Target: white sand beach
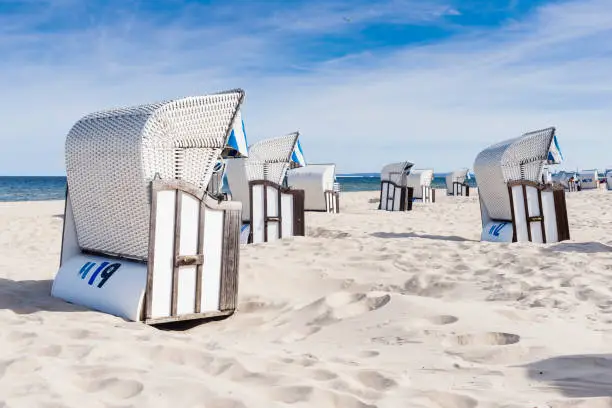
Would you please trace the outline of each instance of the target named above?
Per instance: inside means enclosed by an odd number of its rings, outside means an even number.
[[[566,194],[572,240],[550,245],[479,243],[481,226],[478,197],[446,198],[439,189],[435,205],[416,204],[414,211],[406,213],[376,211],[378,192],[341,193],[341,214],[308,213],[307,236],[241,248],[239,311],[229,319],[202,324],[184,323],[169,331],[134,323],[50,298],[51,281],[58,266],[64,205],[63,201],[0,203],[0,407],[111,407],[240,408],[244,407],[389,408],[600,408],[612,406],[612,193],[601,190]]]

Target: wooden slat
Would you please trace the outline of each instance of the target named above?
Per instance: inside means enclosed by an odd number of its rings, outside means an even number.
[[[406,191],[407,199],[407,206],[406,210],[409,211],[411,211],[413,207],[413,205],[414,189],[411,187],[405,187]]]
[[[541,227],[541,231],[543,240],[543,244],[547,242],[545,228],[544,216],[542,200],[542,193],[541,189],[538,189],[538,198],[539,210],[541,219],[540,223]]]
[[[559,241],[568,240],[570,239],[569,225],[566,206],[565,193],[564,189],[558,189],[553,192],[553,196],[555,209],[557,226],[558,236]]]
[[[180,254],[180,241],[181,227],[182,205],[182,191],[176,191],[175,202],[175,222],[174,231],[175,229],[174,238],[174,253],[172,281],[171,306],[171,316],[176,316],[177,314],[179,274],[179,268],[176,261]]]
[[[277,194],[278,198],[277,203],[278,208],[277,209],[277,217],[270,217],[272,221],[276,221],[278,224],[278,239],[282,239],[283,236],[282,231],[282,195],[280,190],[277,190]]]
[[[514,208],[514,204],[512,192],[512,186],[510,183],[508,186],[508,190],[510,202],[511,216],[513,232],[513,235],[512,242],[517,242],[516,220],[516,218]],[[481,205],[482,207],[482,203],[481,201]]]
[[[151,186],[151,204],[150,225],[148,249],[147,280],[144,299],[145,301],[145,310],[143,320],[151,319],[152,313],[152,291],[153,287],[154,261],[156,234],[157,206],[158,190],[154,181]]]
[[[232,310],[236,309],[238,286],[239,256],[239,245],[241,221],[241,215],[240,211],[226,211],[224,216],[221,271],[221,275],[219,303],[219,309],[222,311]]]
[[[340,192],[335,192],[336,196],[336,213],[340,213]]]
[[[194,309],[195,313],[201,313],[201,301],[203,276],[204,252],[204,244],[205,222],[205,211],[206,207],[203,201],[200,205],[197,248],[202,258],[202,262],[196,266],[196,271],[195,302]]]
[[[525,215],[525,220],[527,225],[528,241],[532,243],[531,224],[531,223],[529,219],[529,210],[527,196],[526,186],[524,183],[522,186]]]
[[[264,242],[268,242],[268,217],[267,212],[268,208],[267,203],[267,184],[265,183],[261,186],[263,186],[263,211],[264,233]],[[250,205],[253,205],[252,201]],[[250,221],[253,222],[253,220]]]
[[[305,194],[304,190],[291,190],[291,194],[293,194],[293,230],[294,236],[305,236],[305,210],[304,206]]]

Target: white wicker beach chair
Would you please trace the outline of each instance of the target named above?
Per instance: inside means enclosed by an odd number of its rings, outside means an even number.
[[[426,203],[431,203],[435,202],[435,190],[431,186],[433,179],[433,169],[412,169],[407,177],[407,186],[413,189],[413,201],[420,201]]]
[[[218,158],[226,146],[232,123],[245,95],[241,89],[219,93],[90,114],[79,120],[71,129],[66,139],[67,192],[60,266],[52,286],[52,296],[131,320],[153,324],[171,321],[229,315],[236,309],[239,250],[239,237],[241,205],[235,202],[217,202],[205,193]]]
[[[380,200],[379,209],[389,211],[410,211],[412,208],[413,196],[414,190],[407,185],[407,179],[414,164],[406,161],[406,162],[391,163],[384,166],[381,171]]]
[[[468,169],[464,168],[447,174],[445,178],[447,193],[447,195],[452,196],[469,196],[469,186],[466,182],[468,175]]]
[[[588,170],[582,170],[578,172],[577,177],[580,182],[580,186],[579,186],[581,190],[598,189],[599,187],[599,174],[597,169],[592,169]]]
[[[552,174],[552,184],[562,186],[565,190],[570,192],[577,191],[577,186],[575,180],[577,177],[577,173],[573,172],[560,171]]]
[[[257,243],[273,241],[277,239],[293,236],[303,236],[305,232],[304,221],[304,191],[291,189],[285,186],[286,174],[298,145],[299,131],[284,136],[267,139],[257,142],[249,146],[248,153],[249,157],[244,159],[227,159],[226,174],[232,200],[240,201],[243,205],[241,237],[241,243]]]
[[[482,151],[475,159],[474,170],[478,186],[481,209],[483,231],[480,238],[484,241],[508,242],[525,241],[548,243],[569,239],[569,231],[564,188],[542,184],[542,169],[545,164],[555,164],[561,162],[562,158],[555,135],[553,127],[525,134],[520,137],[495,144]]]
[[[305,196],[304,207],[305,211],[320,211],[334,213],[339,213],[339,185],[336,181],[335,172],[335,164],[310,164],[302,167],[291,169],[287,171],[287,184],[291,189],[302,190],[305,192]]]

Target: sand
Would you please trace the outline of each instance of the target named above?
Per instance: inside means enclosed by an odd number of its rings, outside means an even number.
[[[243,248],[241,255],[239,310],[232,318],[203,324],[183,324],[170,330],[161,330],[71,305],[49,296],[51,282],[58,265],[64,202],[0,203],[0,407],[205,407],[212,408],[269,407],[364,408],[369,407],[460,408],[511,407],[597,408],[612,407],[612,192],[594,191],[567,194],[572,241],[550,245],[481,243],[478,198],[447,198],[438,190],[439,202],[433,205],[417,204],[410,214],[375,211],[377,192],[342,193],[342,214],[307,214],[307,236]]]

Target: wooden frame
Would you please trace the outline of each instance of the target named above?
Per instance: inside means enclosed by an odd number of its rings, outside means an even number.
[[[528,241],[533,242],[531,225],[535,222],[540,224],[542,243],[548,243],[545,225],[545,212],[543,207],[542,196],[543,193],[552,193],[554,205],[557,239],[554,243],[570,239],[569,227],[564,188],[555,186],[541,184],[529,181],[514,181],[508,183],[508,191],[510,203],[512,228],[513,228],[512,242],[518,242],[517,225],[517,215],[515,212],[515,205],[512,191],[514,187],[520,186],[522,190],[523,204]],[[537,190],[537,211],[539,215],[530,216],[527,190],[528,186]]]
[[[329,190],[325,190],[324,195],[326,203],[326,212],[331,213],[340,213],[339,200],[339,191]]]
[[[453,196],[464,196],[469,197],[469,193],[470,189],[469,185],[466,183],[458,182],[454,181],[456,182],[453,182]],[[463,192],[465,187],[465,195]]]
[[[411,211],[413,206],[413,188],[399,185],[391,181],[386,180],[381,182],[379,207],[378,209],[382,209],[383,198],[387,204],[383,210],[390,211],[394,211],[394,205],[397,195],[398,189],[400,192],[399,200],[400,200],[398,211]],[[383,193],[385,185],[387,186],[385,198],[383,197]],[[389,207],[389,202],[391,202],[391,207]]]
[[[250,220],[250,229],[248,243],[254,243],[254,207],[253,189],[258,186],[262,186],[263,196],[263,242],[268,242],[271,240],[268,231],[270,222],[278,223],[278,234],[277,239],[283,239],[283,214],[282,195],[290,195],[292,198],[292,236],[305,236],[305,216],[304,203],[305,195],[304,190],[295,190],[277,184],[268,180],[255,180],[249,182]],[[278,191],[276,207],[277,211],[277,215],[268,215],[268,189],[271,188]]]
[[[151,195],[147,258],[141,259],[85,249],[79,246],[68,188],[66,194],[59,270],[53,281],[51,295],[70,302],[135,321],[153,324],[230,315],[235,311],[237,303],[239,258],[239,241],[241,218],[241,203],[224,201],[218,202],[194,185],[180,180],[164,180],[154,179],[149,186]]]
[[[431,203],[435,203],[435,189],[430,186],[423,186],[422,189],[423,189],[423,193],[422,202],[424,203],[428,202]]]
[[[178,180],[154,180],[151,185],[151,215],[149,241],[149,252],[147,264],[147,279],[142,319],[146,324],[156,324],[181,320],[196,319],[230,315],[235,311],[237,302],[239,258],[239,237],[241,217],[241,211],[235,203],[225,202],[220,203],[209,198],[203,191],[188,183]],[[155,261],[157,210],[159,193],[164,191],[171,191],[175,192],[172,276],[170,316],[160,317],[153,317],[153,288],[156,269]],[[202,312],[202,290],[204,282],[203,269],[207,261],[204,248],[206,215],[207,209],[215,211],[222,211],[222,237],[220,258],[220,278],[218,300],[218,310]],[[192,254],[181,254],[182,202],[186,194],[198,200],[197,251]],[[195,276],[193,313],[178,313],[179,284],[182,268],[195,266]]]

